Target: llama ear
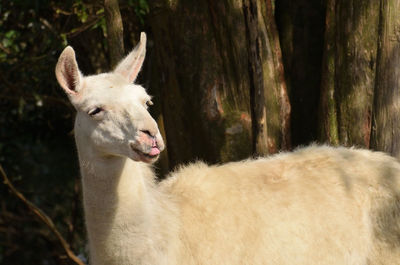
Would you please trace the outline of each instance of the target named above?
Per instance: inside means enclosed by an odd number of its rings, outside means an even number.
[[[143,64],[146,52],[146,35],[143,31],[140,36],[140,41],[138,45],[134,48],[134,50],[129,53],[128,56],[123,59],[117,66],[113,72],[118,73],[125,77],[129,82],[130,83],[134,82],[137,77],[140,70]]]
[[[78,67],[75,56],[75,53],[72,47],[67,46],[61,54],[58,60],[55,71],[56,77],[60,85],[64,90],[68,96],[72,96],[78,93],[81,86],[82,79],[82,75],[79,70]]]

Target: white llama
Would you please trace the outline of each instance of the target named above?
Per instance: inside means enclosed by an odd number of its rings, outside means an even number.
[[[400,164],[394,159],[382,153],[353,149],[310,146],[291,153],[282,153],[271,157],[213,166],[197,163],[181,168],[160,183],[156,183],[151,165],[165,147],[156,123],[147,111],[148,105],[152,105],[150,97],[141,86],[132,84],[139,72],[145,56],[146,36],[142,32],[138,46],[111,72],[85,77],[79,72],[73,48],[67,46],[61,55],[56,68],[56,75],[59,83],[76,109],[75,134],[82,176],[84,209],[90,248],[90,263],[94,265],[168,264],[185,265],[285,264],[289,265],[340,264],[400,264]]]

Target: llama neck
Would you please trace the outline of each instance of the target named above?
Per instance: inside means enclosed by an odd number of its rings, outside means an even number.
[[[96,224],[108,226],[116,221],[120,221],[117,217],[125,221],[124,210],[129,209],[129,215],[137,213],[141,215],[148,210],[148,204],[151,200],[150,195],[153,188],[151,170],[144,164],[131,161],[130,159],[118,157],[101,157],[93,160],[81,163],[84,203],[86,219],[89,229],[92,221]]]
[[[86,160],[80,151],[80,160],[82,175],[84,208],[91,255],[91,264],[141,264],[140,260],[144,261],[151,258],[153,246],[154,228],[160,226],[160,218],[156,217],[160,214],[161,203],[165,205],[167,199],[162,196],[156,189],[153,183],[153,172],[146,164],[121,157],[108,157],[96,156],[92,154]]]

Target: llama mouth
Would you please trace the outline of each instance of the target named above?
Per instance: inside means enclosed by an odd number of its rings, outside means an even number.
[[[152,163],[156,161],[158,159],[159,155],[160,154],[154,154],[154,155],[147,153],[142,152],[138,150],[135,150],[135,151],[139,156],[141,161],[147,163]]]
[[[154,162],[159,157],[160,151],[158,148],[159,147],[150,147],[152,148],[148,151],[150,152],[144,152],[136,148],[131,147],[133,148],[132,149],[139,157],[138,161],[139,160],[143,162],[150,163]]]
[[[152,163],[156,161],[161,151],[155,139],[151,139],[153,141],[148,144],[147,144],[143,141],[137,140],[139,141],[134,141],[130,142],[130,146],[132,151],[136,154],[134,158],[132,159],[139,161],[140,161],[148,163]]]

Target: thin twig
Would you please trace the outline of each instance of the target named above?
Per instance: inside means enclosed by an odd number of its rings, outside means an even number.
[[[55,226],[53,222],[42,210],[26,199],[24,195],[17,190],[13,185],[7,176],[1,165],[0,166],[0,172],[4,180],[4,184],[7,185],[11,192],[18,198],[37,216],[55,235],[59,241],[67,255],[69,259],[79,265],[85,265],[82,260],[81,260],[74,254],[69,245]]]
[[[94,18],[93,19],[88,21],[83,24],[78,28],[74,28],[74,29],[67,33],[66,32],[66,36],[72,38],[87,30],[96,24],[103,16],[99,16]]]
[[[0,49],[4,51],[5,53],[9,55],[10,53],[11,55],[11,50],[8,48],[2,45],[1,41],[0,44]]]
[[[59,35],[58,33],[54,28],[49,21],[44,18],[40,17],[39,20],[42,24],[50,30],[53,34],[57,36]]]

